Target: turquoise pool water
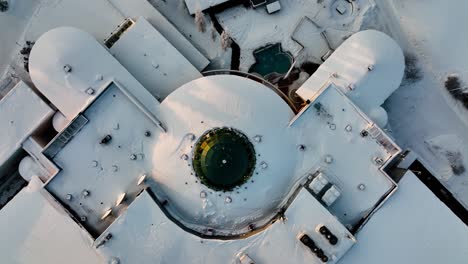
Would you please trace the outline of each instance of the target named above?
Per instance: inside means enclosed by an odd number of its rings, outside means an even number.
[[[282,51],[280,43],[276,43],[259,49],[254,51],[253,54],[256,60],[256,63],[252,65],[248,72],[253,73],[257,73],[265,77],[272,73],[285,74],[290,68],[293,62],[293,58],[289,53]]]

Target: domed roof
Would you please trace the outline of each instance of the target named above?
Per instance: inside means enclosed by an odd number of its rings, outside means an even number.
[[[294,184],[294,177],[297,160],[296,130],[288,129],[288,125],[294,114],[290,107],[272,90],[260,83],[242,77],[227,75],[216,75],[195,80],[179,88],[167,97],[161,104],[160,117],[167,127],[167,133],[163,133],[158,136],[153,152],[153,173],[159,183],[156,188],[167,196],[169,202],[167,208],[176,218],[198,230],[212,228],[222,233],[242,233],[249,224],[271,218],[284,200]]]

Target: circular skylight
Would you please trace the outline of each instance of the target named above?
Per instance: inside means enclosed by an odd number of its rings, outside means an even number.
[[[236,187],[241,185],[247,181],[252,175],[255,168],[256,161],[254,148],[247,136],[237,130],[230,128],[215,128],[207,132],[200,138],[195,147],[193,158],[193,167],[197,176],[203,184],[215,190],[229,191]]]

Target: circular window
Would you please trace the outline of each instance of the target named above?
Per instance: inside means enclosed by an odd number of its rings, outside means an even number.
[[[193,167],[197,176],[203,184],[215,190],[229,191],[238,186],[246,182],[252,175],[254,171],[256,160],[254,147],[247,137],[240,131],[230,128],[216,128],[207,132],[200,138],[195,147],[193,158]]]

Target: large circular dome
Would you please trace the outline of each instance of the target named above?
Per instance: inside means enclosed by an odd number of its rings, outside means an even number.
[[[152,174],[155,178],[155,184],[150,187],[168,202],[165,208],[177,219],[192,229],[201,232],[212,230],[218,234],[240,234],[246,232],[251,224],[260,225],[274,216],[297,182],[297,165],[299,154],[296,130],[288,127],[294,113],[287,103],[272,90],[260,83],[242,77],[227,75],[217,75],[198,79],[186,84],[172,92],[161,104],[158,116],[166,127],[167,132],[155,134],[155,143],[152,156]]]
[[[238,186],[246,182],[253,174],[256,160],[254,147],[247,137],[240,131],[230,128],[216,128],[207,132],[200,138],[195,147],[193,158],[193,167],[197,177],[201,180],[201,182],[212,189],[216,190],[229,191]]]

